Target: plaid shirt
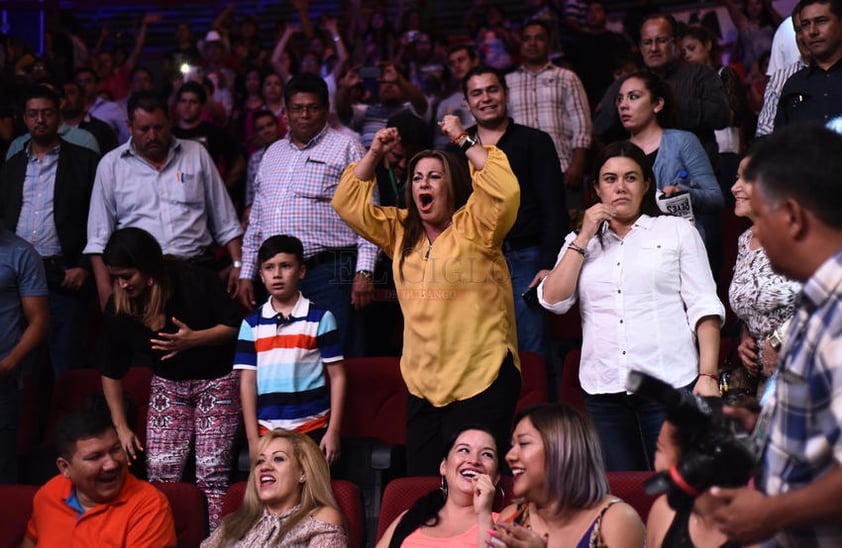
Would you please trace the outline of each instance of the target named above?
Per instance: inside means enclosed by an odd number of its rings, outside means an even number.
[[[590,148],[592,128],[587,96],[580,80],[572,71],[548,63],[545,67],[535,74],[523,66],[506,76],[506,81],[509,88],[509,113],[516,123],[545,131],[551,136],[559,156],[562,171],[566,171],[572,159],[574,148]]]
[[[295,236],[303,242],[305,260],[327,250],[358,246],[357,270],[373,270],[378,250],[376,246],[355,235],[352,229],[341,220],[330,204],[341,174],[347,165],[361,159],[364,153],[362,146],[326,125],[307,145],[300,149],[292,143],[288,137],[274,143],[265,152],[255,180],[256,192],[243,244],[243,265],[240,278],[251,279],[257,274],[257,251],[264,240],[273,235],[284,234]]]
[[[773,73],[770,77],[764,92],[764,98],[762,108],[758,116],[756,131],[756,136],[768,135],[772,133],[774,129],[774,124],[781,92],[787,80],[794,74],[807,66],[800,58],[798,61],[787,66]]]
[[[842,250],[824,263],[805,284],[779,360],[779,370],[774,395],[764,407],[757,430],[762,451],[763,464],[758,486],[770,496],[802,488],[815,481],[842,462],[842,328]],[[842,523],[829,524],[782,531],[763,546],[842,546]]]

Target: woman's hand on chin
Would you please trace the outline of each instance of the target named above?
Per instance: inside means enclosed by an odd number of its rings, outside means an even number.
[[[473,501],[474,509],[477,514],[484,512],[490,513],[492,509],[496,491],[496,486],[488,474],[478,474],[473,478],[474,492],[474,496]]]
[[[612,209],[607,205],[603,203],[596,203],[584,212],[582,228],[579,235],[584,235],[587,239],[585,246],[589,240],[598,232],[602,223],[609,220],[613,213]]]

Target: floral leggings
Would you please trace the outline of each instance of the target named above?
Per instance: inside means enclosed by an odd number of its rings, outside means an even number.
[[[191,446],[195,446],[196,474],[196,483],[207,498],[209,507],[208,518],[212,530],[218,525],[223,496],[228,488],[234,465],[234,445],[237,439],[241,410],[239,396],[239,371],[234,371],[218,379],[173,381],[156,376],[152,378],[147,427],[147,472],[149,481],[176,482],[181,481],[190,452]]]

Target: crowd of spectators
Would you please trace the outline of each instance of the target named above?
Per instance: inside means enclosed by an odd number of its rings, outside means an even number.
[[[781,421],[770,410],[791,379],[777,374],[801,288],[819,269],[773,269],[783,262],[761,224],[750,176],[772,177],[746,153],[755,141],[807,123],[842,126],[842,0],[801,0],[786,20],[765,0],[720,0],[739,36],[723,53],[718,28],[680,22],[655,8],[626,14],[623,33],[610,30],[603,0],[531,0],[526,18],[509,18],[501,7],[473,0],[460,33],[439,34],[433,3],[368,6],[351,0],[342,13],[317,13],[308,0],[294,0],[289,20],[277,22],[270,38],[258,20],[230,4],[206,29],[181,21],[164,55],[151,53],[147,45],[161,15],[140,14],[128,49],[106,24],[90,45],[70,17],[49,24],[47,47],[38,58],[21,39],[3,35],[0,50],[0,373],[0,484],[17,481],[15,445],[22,374],[35,374],[48,384],[69,369],[98,368],[121,450],[131,458],[142,445],[126,423],[121,379],[130,365],[152,366],[154,373],[146,447],[150,479],[178,481],[192,442],[197,482],[209,500],[211,529],[219,523],[221,500],[232,471],[242,398],[248,441],[251,458],[271,459],[290,443],[313,450],[308,441],[259,438],[279,424],[313,438],[331,465],[341,458],[338,433],[345,393],[342,357],[396,355],[409,391],[408,470],[413,475],[450,471],[448,438],[486,421],[473,435],[503,455],[519,391],[519,349],[543,356],[552,397],[559,378],[545,309],[564,314],[578,302],[583,328],[580,378],[585,400],[609,470],[652,469],[664,411],[625,393],[623,380],[630,369],[642,369],[689,393],[713,397],[729,385],[718,369],[720,330],[737,339],[737,369],[750,379],[745,392],[766,404],[760,427]],[[741,235],[730,305],[743,324],[725,327],[725,308],[719,300],[732,280],[722,264],[738,244],[730,207],[756,224]],[[307,359],[274,349],[282,329],[298,320],[313,322]],[[308,361],[306,380],[280,373],[261,379],[261,363],[284,363]],[[763,540],[719,517],[715,519],[729,538]],[[246,534],[229,519],[214,539]],[[254,499],[247,518],[260,525],[263,507]],[[615,504],[603,490],[585,509]],[[517,541],[505,527],[489,544]],[[261,463],[254,462],[251,490],[259,490]],[[330,496],[316,504],[336,521]],[[471,495],[439,505],[469,508]],[[292,247],[265,248],[282,234]],[[771,495],[781,478],[761,476]],[[540,525],[537,501],[524,490]],[[828,136],[807,135],[824,146]],[[496,479],[497,463],[484,472]],[[60,457],[71,463],[73,447]]]

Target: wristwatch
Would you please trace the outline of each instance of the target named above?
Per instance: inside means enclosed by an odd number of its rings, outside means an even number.
[[[242,261],[238,260],[234,260],[232,263],[233,268],[241,268],[243,264]]]
[[[355,273],[362,275],[362,276],[370,281],[373,277],[373,272],[369,270],[360,270]]]
[[[772,333],[767,339],[771,347],[774,351],[779,352],[783,344],[783,340],[780,334],[776,328]]]
[[[476,137],[469,135],[465,136],[457,142],[463,152],[465,152],[472,147],[478,143],[478,139]]]

